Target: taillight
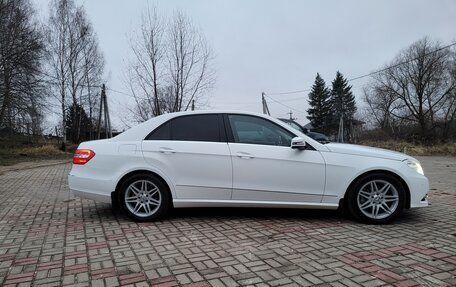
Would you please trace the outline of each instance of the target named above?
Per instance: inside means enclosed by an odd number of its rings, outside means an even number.
[[[86,164],[89,160],[93,158],[95,155],[94,151],[93,151],[89,149],[77,149],[74,154],[73,159],[73,164],[78,164],[82,165]]]

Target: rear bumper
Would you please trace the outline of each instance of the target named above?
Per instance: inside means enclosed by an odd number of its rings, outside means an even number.
[[[70,173],[68,177],[69,189],[75,196],[102,202],[107,203],[111,203],[111,181],[107,180],[102,180],[86,177],[80,177]]]
[[[106,203],[111,203],[111,197],[104,194],[100,194],[92,192],[87,191],[83,191],[72,189],[70,189],[70,192],[72,192],[72,194],[78,197]]]

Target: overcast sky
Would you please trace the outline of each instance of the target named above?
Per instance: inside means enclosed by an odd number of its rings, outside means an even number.
[[[141,16],[148,6],[155,6],[160,14],[171,16],[174,10],[181,10],[202,30],[215,53],[214,64],[217,77],[216,85],[210,96],[210,108],[225,109],[239,109],[261,112],[261,91],[292,109],[293,115],[302,124],[306,124],[307,93],[276,95],[272,94],[310,88],[318,71],[329,86],[338,69],[349,79],[374,71],[392,60],[397,53],[422,37],[427,36],[445,45],[456,41],[456,0],[420,1],[413,0],[405,1],[298,1],[232,0],[228,1],[200,0],[165,0],[161,1],[121,0],[77,0],[77,4],[83,4],[98,35],[100,47],[105,56],[107,85],[114,90],[127,91],[124,76],[131,50],[129,40],[131,33],[140,29]],[[108,95],[115,127],[123,128],[121,118],[129,118],[125,106],[131,104],[131,98],[111,91]],[[269,107],[273,117],[288,117],[289,108],[269,100]],[[356,97],[360,100],[362,87],[367,81],[363,80],[351,82]],[[44,18],[50,1],[33,0]]]

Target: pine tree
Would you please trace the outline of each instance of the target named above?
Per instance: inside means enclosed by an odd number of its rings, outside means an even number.
[[[332,132],[336,135],[339,127],[340,119],[342,118],[344,125],[344,141],[348,140],[349,142],[351,139],[350,137],[352,124],[356,110],[357,110],[356,105],[355,98],[351,90],[351,86],[348,85],[348,82],[338,70],[336,76],[332,83],[331,97],[332,115],[333,118],[332,123]]]
[[[308,115],[307,117],[310,121],[313,129],[319,132],[327,133],[330,129],[331,119],[331,111],[330,92],[321,76],[317,73],[315,81],[309,94],[309,98],[308,102],[310,107],[307,111]]]

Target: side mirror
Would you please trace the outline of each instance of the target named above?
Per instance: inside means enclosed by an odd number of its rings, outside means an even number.
[[[292,149],[305,150],[307,147],[307,145],[304,139],[300,137],[296,137],[291,140],[291,147]]]

